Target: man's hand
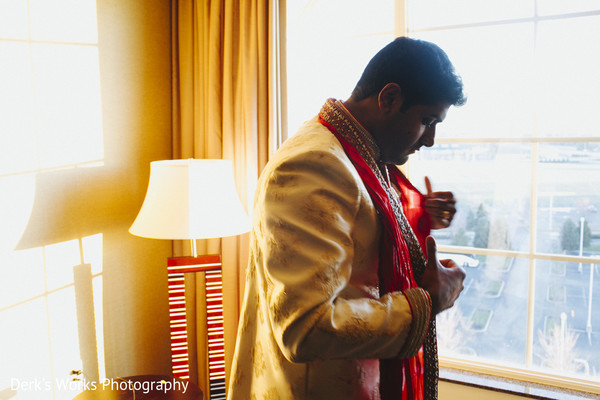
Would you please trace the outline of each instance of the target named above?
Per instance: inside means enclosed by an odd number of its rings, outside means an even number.
[[[427,261],[426,268],[420,282],[420,286],[428,292],[432,301],[432,316],[436,315],[440,312],[453,306],[463,289],[463,282],[466,276],[464,269],[451,260],[444,260],[438,261],[437,256],[437,248],[435,240],[432,236],[428,236],[426,240],[427,254]]]
[[[426,200],[425,207],[429,214],[432,229],[440,229],[448,227],[451,223],[456,211],[455,205],[456,201],[452,192],[432,192],[432,188],[431,183],[428,177],[425,177],[426,193]]]

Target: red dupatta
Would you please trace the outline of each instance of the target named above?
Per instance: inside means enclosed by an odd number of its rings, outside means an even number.
[[[411,256],[408,246],[389,197],[380,180],[355,147],[347,140],[329,123],[319,115],[319,122],[328,128],[338,139],[366,187],[381,217],[383,228],[379,270],[380,286],[380,294],[405,290],[418,287],[413,272],[419,276],[424,271],[413,271]],[[407,359],[380,359],[380,391],[382,399],[423,400],[425,391],[424,377],[425,373],[425,363],[422,347],[417,356]],[[420,245],[422,252],[425,248],[425,239],[430,231],[430,223],[424,210],[425,198],[406,178],[395,166],[386,165],[392,183],[401,190],[402,210]]]

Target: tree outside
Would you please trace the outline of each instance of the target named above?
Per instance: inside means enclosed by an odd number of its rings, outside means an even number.
[[[489,239],[490,227],[490,222],[487,210],[485,208],[483,202],[479,207],[475,217],[474,224],[474,229],[475,233],[473,241],[473,247],[483,248],[487,248]]]
[[[579,250],[581,238],[581,221],[577,225],[572,219],[568,218],[562,225],[560,234],[561,248],[565,251],[572,251]],[[591,240],[591,231],[589,227],[588,222],[584,219],[583,232],[583,247],[585,248],[590,246]]]

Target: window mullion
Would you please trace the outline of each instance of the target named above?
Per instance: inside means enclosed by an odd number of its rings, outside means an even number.
[[[534,139],[531,150],[531,164],[530,213],[529,272],[526,333],[526,368],[533,368],[533,354],[534,340],[535,318],[536,278],[536,268],[537,220],[538,201],[537,188],[537,165],[539,145],[535,139],[539,138],[538,125],[538,104],[536,100],[533,103],[533,126],[532,139]],[[537,47],[537,36],[538,26],[537,19],[534,19],[533,26],[533,64],[534,72],[538,72],[538,64],[536,55]],[[537,18],[537,0],[535,0],[535,15]],[[538,74],[533,75],[538,77]]]
[[[408,11],[407,13],[408,1],[406,0],[394,0],[394,37],[404,36],[408,36]]]

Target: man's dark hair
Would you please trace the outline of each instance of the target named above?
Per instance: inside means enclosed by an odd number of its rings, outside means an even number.
[[[438,46],[430,42],[404,37],[398,37],[382,49],[370,60],[352,93],[353,97],[357,100],[361,100],[377,94],[389,83],[396,83],[401,87],[405,101],[404,108],[419,104],[424,105],[436,105],[443,102],[452,105],[463,105],[466,101],[461,78],[456,72],[446,53]]]

